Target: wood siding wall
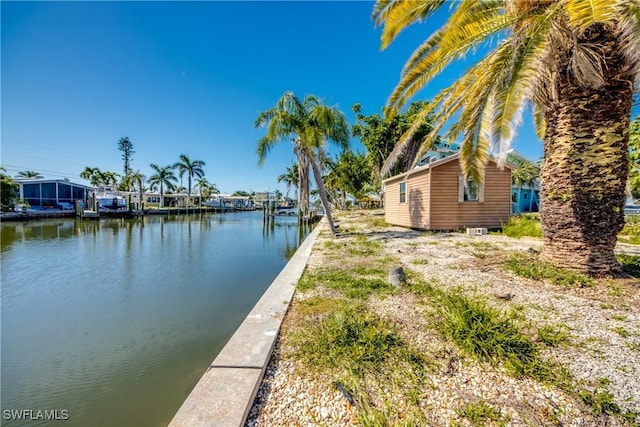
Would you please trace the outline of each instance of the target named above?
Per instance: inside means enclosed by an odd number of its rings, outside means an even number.
[[[430,170],[425,170],[410,176],[407,180],[406,203],[400,203],[400,183],[405,181],[404,177],[385,182],[384,204],[385,208],[385,221],[390,224],[413,228],[424,229],[429,229],[429,192]]]
[[[490,161],[485,170],[484,191],[484,202],[472,201],[458,202],[459,177],[462,173],[458,159],[441,165],[432,170],[431,216],[430,221],[431,229],[452,229],[470,227],[482,227],[493,228],[500,227],[503,222],[507,222],[510,214],[511,170],[505,167],[502,171],[496,167],[495,162]]]
[[[420,229],[439,229],[444,230],[471,227],[497,228],[509,220],[511,201],[511,170],[505,167],[502,171],[497,168],[495,162],[490,161],[486,169],[484,187],[484,201],[458,202],[459,177],[462,173],[459,160],[456,159],[410,175],[407,179],[407,194],[405,203],[400,203],[399,184],[405,180],[402,176],[385,182],[385,221],[390,224]]]

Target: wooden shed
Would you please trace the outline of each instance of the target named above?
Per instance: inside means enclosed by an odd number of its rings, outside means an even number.
[[[511,168],[507,165],[501,170],[493,159],[486,166],[483,183],[479,184],[471,180],[465,180],[460,163],[459,154],[456,154],[384,180],[384,198],[385,220],[390,224],[420,229],[446,230],[469,227],[496,228],[507,222],[510,215],[511,197]]]

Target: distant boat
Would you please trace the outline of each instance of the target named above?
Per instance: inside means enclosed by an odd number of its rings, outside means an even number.
[[[96,197],[100,211],[103,212],[113,212],[128,211],[128,204],[127,199],[121,196],[115,195],[102,195]]]
[[[224,211],[232,211],[234,210],[234,206],[226,202],[223,198],[219,197],[214,197],[214,198],[207,200],[201,204],[205,206],[216,209]]]
[[[275,214],[278,215],[286,215],[293,216],[298,214],[298,208],[294,206],[290,206],[280,205],[275,207]]]

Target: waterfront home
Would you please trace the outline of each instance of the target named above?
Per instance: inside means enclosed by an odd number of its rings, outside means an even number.
[[[131,206],[137,209],[141,209],[143,205],[145,209],[152,208],[160,208],[160,193],[150,192],[142,194],[142,204],[140,200],[140,194],[137,192],[132,192],[130,193],[124,193],[129,200]],[[189,199],[188,195],[183,193],[169,194],[165,193],[163,196],[163,202],[162,204],[163,208],[172,207],[186,207]],[[191,206],[200,206],[200,196],[196,194],[191,194]]]
[[[483,183],[478,183],[471,179],[466,180],[462,171],[458,153],[415,168],[409,171],[383,180],[385,219],[387,223],[411,228],[444,230],[471,227],[496,228],[509,220],[511,206],[511,165],[502,168],[498,168],[495,160],[490,159],[486,167]]]
[[[13,180],[19,185],[17,194],[18,198],[27,202],[31,208],[42,209],[64,209],[70,206],[74,207],[77,200],[86,203],[94,188],[64,180],[38,179],[37,178],[21,179],[17,178]]]

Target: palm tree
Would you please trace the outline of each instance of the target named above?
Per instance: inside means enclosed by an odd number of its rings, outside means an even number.
[[[445,135],[450,139],[462,137],[461,160],[466,174],[480,181],[490,150],[502,159],[510,146],[524,106],[532,105],[537,129],[544,143],[544,159],[542,167],[541,218],[544,234],[543,257],[559,266],[579,270],[594,276],[611,275],[621,271],[613,252],[617,235],[625,223],[623,210],[628,169],[627,143],[632,97],[640,77],[640,7],[636,0],[463,1],[452,3],[436,0],[417,1],[377,0],[372,14],[377,25],[383,25],[382,48],[387,47],[403,29],[415,22],[423,22],[444,5],[452,7],[448,20],[441,28],[435,30],[410,57],[388,102],[386,112],[392,114],[452,62],[481,47],[474,59],[478,59],[458,80],[446,88],[421,110],[420,117],[433,113],[434,129],[421,145],[423,151],[450,119],[457,119]],[[394,149],[395,154],[399,153],[422,120],[416,120]],[[385,164],[387,170],[394,159],[393,153]]]
[[[153,188],[159,188],[160,194],[160,208],[164,207],[163,206],[164,198],[164,189],[165,187],[170,190],[174,189],[174,183],[177,183],[177,179],[174,174],[172,166],[167,166],[161,167],[155,164],[150,164],[150,167],[153,169],[154,173],[149,177],[148,181],[149,185]]]
[[[292,186],[298,187],[299,180],[298,165],[293,163],[292,166],[286,168],[286,173],[282,174],[277,177],[277,182],[279,183],[283,182],[286,186],[286,192],[285,199],[288,198],[289,193]]]
[[[212,193],[220,193],[215,184],[209,182],[204,178],[198,178],[196,181],[196,185],[199,191],[200,200],[200,204],[202,204],[202,201],[208,199]]]
[[[346,150],[349,140],[348,127],[343,113],[335,107],[329,107],[321,103],[317,97],[310,95],[305,96],[303,102],[292,92],[288,91],[279,99],[274,107],[261,113],[255,123],[256,127],[267,126],[267,134],[258,142],[259,165],[263,163],[267,153],[278,141],[292,141],[294,145],[294,150],[299,160],[299,175],[301,179],[307,164],[311,165],[317,187],[332,234],[336,233],[322,177],[322,173],[318,158],[323,151],[328,139],[334,142]]]
[[[80,174],[80,177],[89,181],[93,187],[97,187],[103,185],[104,185],[103,178],[103,174],[98,167],[91,167],[87,166]]]
[[[146,178],[139,170],[135,170],[137,171],[130,173],[129,178],[133,184],[138,186],[139,194],[140,205],[139,208],[142,209],[144,189],[144,182]]]
[[[112,171],[103,171],[105,172],[101,172],[103,185],[108,186],[114,189],[117,188],[118,184],[118,178],[121,176],[117,173]]]
[[[192,204],[190,199],[192,187],[192,181],[193,177],[200,178],[204,177],[204,172],[202,168],[205,164],[205,162],[201,160],[195,160],[191,161],[187,155],[181,153],[179,162],[175,163],[173,167],[178,169],[181,178],[185,173],[188,178],[188,205]]]
[[[24,170],[26,171],[21,171],[16,174],[16,178],[39,179],[44,177],[39,173],[35,171],[29,170]]]

